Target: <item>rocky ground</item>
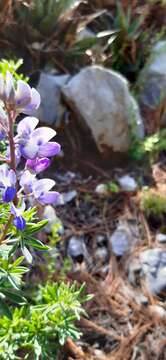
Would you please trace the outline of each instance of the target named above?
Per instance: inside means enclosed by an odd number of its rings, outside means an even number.
[[[61,241],[58,246],[58,256],[55,262],[55,269],[54,278],[58,279],[67,257],[71,262],[65,270],[66,279],[86,283],[87,292],[94,295],[93,299],[85,305],[88,317],[82,317],[78,324],[83,334],[79,342],[75,345],[69,340],[64,348],[64,352],[60,352],[58,359],[110,359],[123,360],[166,359],[165,346],[166,332],[165,328],[166,320],[166,309],[164,292],[166,284],[166,235],[161,233],[165,220],[165,215],[158,224],[146,217],[140,206],[140,196],[142,184],[150,184],[159,189],[163,188],[165,181],[165,172],[158,162],[152,168],[152,174],[141,167],[136,167],[130,164],[127,168],[115,168],[111,171],[96,167],[88,170],[89,175],[82,174],[76,167],[66,169],[66,166],[59,171],[54,173],[57,182],[57,186],[62,195],[59,204],[56,208],[56,214],[62,223],[61,234]],[[108,190],[104,185],[110,183],[117,183],[118,191],[112,188]],[[51,216],[51,211],[47,208],[47,214],[55,223],[55,216]]]
[[[62,86],[56,84],[57,76],[52,76],[54,91],[59,94],[56,113],[62,115],[61,122],[57,125],[63,149],[60,160],[61,166],[59,170],[52,168],[51,176],[56,180],[58,189],[62,194],[55,213],[61,224],[61,241],[58,245],[58,255],[55,263],[56,271],[53,278],[59,279],[63,267],[67,280],[77,280],[80,284],[85,282],[87,291],[95,296],[85,307],[89,317],[80,319],[79,324],[83,334],[80,341],[75,345],[69,340],[57,359],[143,360],[166,359],[166,306],[165,302],[166,276],[166,233],[165,229],[166,207],[159,210],[162,200],[157,206],[157,212],[149,210],[154,208],[154,203],[148,205],[141,203],[147,187],[153,196],[159,196],[166,203],[165,149],[160,152],[153,161],[144,159],[140,162],[130,161],[130,142],[156,132],[165,124],[165,100],[166,70],[165,65],[166,53],[165,42],[160,42],[154,49],[136,84],[136,102],[131,93],[126,79],[118,73],[96,66],[85,68],[72,78],[62,78]],[[55,214],[48,207],[45,215],[55,221]],[[48,118],[44,108],[41,108],[40,119]],[[44,94],[48,93],[48,80],[43,87]],[[71,260],[66,265],[66,258]],[[43,95],[43,102],[47,98]]]

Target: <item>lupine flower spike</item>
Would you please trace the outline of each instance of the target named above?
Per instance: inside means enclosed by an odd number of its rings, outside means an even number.
[[[1,201],[7,203],[11,203],[10,211],[13,218],[13,223],[18,230],[23,231],[27,225],[23,215],[30,197],[34,200],[34,204],[38,203],[42,205],[56,203],[59,193],[51,190],[56,183],[52,180],[47,178],[38,180],[36,176],[50,166],[51,162],[50,158],[60,152],[61,147],[57,142],[51,141],[56,135],[55,130],[47,127],[37,127],[40,121],[35,117],[31,116],[27,116],[16,125],[16,132],[14,135],[14,123],[17,115],[24,113],[30,115],[33,110],[37,109],[40,104],[40,96],[38,92],[22,80],[17,81],[16,87],[11,73],[7,72],[6,77],[0,76],[0,98],[3,107],[0,107],[0,141],[5,139],[7,145],[6,154],[6,162],[10,165],[0,165],[0,187]],[[21,171],[21,175],[17,168],[18,164],[24,164],[24,167]],[[21,207],[18,206],[18,196],[21,203]],[[11,133],[11,125],[13,129]]]

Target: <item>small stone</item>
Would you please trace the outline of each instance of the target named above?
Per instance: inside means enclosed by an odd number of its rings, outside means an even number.
[[[97,249],[94,254],[94,255],[97,265],[104,264],[108,259],[108,252],[107,248],[103,246],[104,247],[101,247],[97,248]]]
[[[140,260],[142,274],[145,278],[148,287],[150,292],[153,294],[160,294],[160,293],[165,291],[166,289],[166,251],[164,251],[160,248],[156,248],[147,250],[141,252],[139,256]]]
[[[134,178],[129,175],[125,175],[123,176],[119,178],[118,177],[118,182],[123,191],[129,192],[136,191],[138,187],[138,185]]]
[[[75,262],[82,263],[87,255],[87,251],[85,243],[83,237],[81,237],[75,236],[71,237],[68,243],[67,252],[68,256],[70,256]]]
[[[139,234],[137,226],[134,223],[134,225],[129,221],[120,221],[118,226],[117,228],[109,239],[113,253],[117,256],[122,256],[130,252],[137,243],[138,243],[139,239]]]
[[[156,235],[156,241],[158,241],[160,243],[166,243],[166,234],[165,234],[160,233]]]
[[[139,77],[137,86],[138,90],[138,99],[143,118],[144,118],[145,127],[148,134],[152,134],[159,130],[161,126],[166,124],[166,109],[165,105],[166,99],[166,41],[160,41],[152,48],[150,56],[147,62],[141,72]]]
[[[75,199],[77,195],[77,191],[73,190],[71,191],[70,191],[66,193],[61,193],[59,197],[57,203],[56,201],[56,206],[60,206],[64,205],[69,202],[70,202],[74,199]]]
[[[98,184],[96,187],[95,191],[97,194],[104,195],[108,195],[108,190],[106,184]]]
[[[158,305],[150,305],[148,308],[148,309],[150,313],[150,314],[155,316],[159,319],[164,318],[166,319],[166,310],[162,307]]]
[[[113,233],[110,239],[111,245],[112,245],[112,249],[113,253],[117,256],[122,256],[130,250],[130,245],[129,240],[127,235],[123,230],[119,228]]]
[[[42,72],[40,76],[39,82],[37,88],[37,89],[41,96],[41,104],[38,110],[37,109],[33,115],[37,117],[44,123],[51,125],[59,126],[61,117],[64,112],[64,109],[62,105],[61,98],[61,90],[62,86],[64,86],[69,78],[69,75],[53,75]]]

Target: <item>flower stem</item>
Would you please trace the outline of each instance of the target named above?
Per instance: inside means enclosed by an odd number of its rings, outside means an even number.
[[[15,151],[14,134],[13,125],[14,127],[15,116],[16,116],[14,112],[9,110],[8,110],[9,128],[8,135],[10,151],[10,168],[16,172],[16,162]],[[13,201],[16,206],[18,204],[18,200],[17,195],[16,193],[14,200]]]
[[[9,119],[8,126],[9,124],[8,136],[10,151],[10,168],[16,172],[16,165],[15,150],[14,135],[14,131],[13,126],[14,128],[14,123],[16,115],[14,111],[12,111],[6,107],[6,109],[8,113],[8,121]],[[10,214],[9,218],[3,229],[2,235],[0,238],[0,244],[4,241],[9,229],[13,219],[13,216],[14,215]],[[13,202],[16,206],[18,203],[17,192],[13,201]]]
[[[11,214],[5,226],[4,227],[2,235],[0,239],[0,244],[4,241],[6,236],[8,232],[8,230],[11,224],[13,219],[13,215]]]

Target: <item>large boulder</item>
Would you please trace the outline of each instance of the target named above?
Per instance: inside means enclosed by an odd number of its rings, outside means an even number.
[[[152,52],[148,60],[139,77],[137,86],[138,90],[138,99],[140,106],[142,115],[144,119],[145,127],[148,134],[151,134],[159,130],[162,125],[166,124],[166,41],[160,41],[153,47]]]
[[[55,127],[59,126],[61,117],[63,113],[64,109],[61,102],[61,87],[66,83],[69,78],[69,75],[55,75],[49,74],[42,72],[40,76],[39,82],[37,88],[41,96],[41,104],[39,108],[35,113],[34,115],[36,116],[44,123],[55,126]]]
[[[119,74],[111,70],[109,70],[100,66],[90,66],[92,67],[87,67],[80,71],[80,73],[73,77],[66,85],[62,87],[62,91],[67,101],[77,115],[83,128],[89,129],[98,149],[103,155],[106,154],[112,150],[115,152],[125,152],[130,148],[131,132],[130,126],[135,132],[136,136],[142,138],[144,133],[142,121],[139,112],[138,107],[134,99],[131,95],[129,91],[127,80]]]

